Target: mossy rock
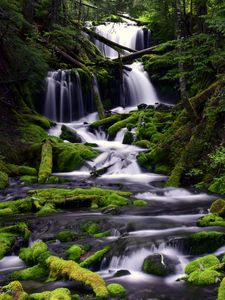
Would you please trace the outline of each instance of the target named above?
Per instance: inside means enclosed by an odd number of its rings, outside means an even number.
[[[138,199],[139,200],[134,200],[133,203],[134,206],[141,207],[148,206],[148,202],[144,200]]]
[[[42,216],[52,214],[57,213],[57,211],[54,205],[55,204],[50,203],[46,203],[37,213],[37,215]]]
[[[111,139],[115,137],[118,131],[123,128],[126,128],[127,123],[132,123],[134,128],[137,122],[139,117],[139,113],[135,112],[123,120],[117,122],[110,126],[107,131]]]
[[[90,221],[88,222],[82,226],[83,230],[87,233],[91,235],[95,234],[99,232],[99,225],[96,223],[92,221]]]
[[[210,211],[211,213],[220,214],[220,212],[224,209],[225,205],[225,200],[223,199],[218,199],[216,200],[212,203],[210,207]]]
[[[162,174],[168,175],[170,172],[170,167],[168,165],[156,164],[155,167],[154,171],[157,173]]]
[[[142,269],[145,273],[160,276],[166,276],[170,274],[175,272],[175,268],[174,265],[175,261],[169,257],[163,254],[157,253],[150,255],[144,259]]]
[[[18,171],[20,175],[25,175],[36,176],[37,174],[37,170],[34,168],[27,166],[18,166]]]
[[[52,122],[46,117],[42,115],[30,114],[29,115],[25,114],[24,113],[23,118],[30,123],[36,124],[37,125],[45,129],[50,129],[50,128],[52,124]]]
[[[56,238],[62,242],[70,242],[74,240],[76,236],[75,233],[70,230],[62,230],[64,231],[60,231],[57,235]]]
[[[150,148],[151,144],[148,140],[139,140],[141,141],[137,141],[133,143],[134,145],[141,148],[146,149]]]
[[[73,171],[78,169],[84,164],[85,160],[92,159],[96,157],[98,153],[97,151],[92,149],[91,147],[80,144],[60,143],[56,143],[58,144],[53,145],[54,169],[55,172],[68,172]]]
[[[0,300],[28,300],[28,294],[25,292],[24,291],[22,286],[20,282],[18,281],[12,281],[7,285],[3,287],[0,288]]]
[[[8,184],[8,179],[9,179],[7,174],[4,172],[0,171],[0,189],[4,189]]]
[[[71,300],[73,299],[70,290],[66,288],[58,288],[52,291],[47,291],[39,293],[37,293],[29,295],[29,299],[32,300]]]
[[[224,219],[216,214],[209,214],[205,216],[204,216],[199,219],[198,218],[197,225],[202,227],[207,226],[221,226],[225,227],[225,219]]]
[[[225,245],[225,234],[220,232],[216,232],[215,231],[211,232],[201,232],[195,233],[189,237],[187,239],[187,246],[190,250],[191,254],[196,255],[213,252],[217,250],[221,246]]]
[[[122,118],[123,117],[119,114],[115,114],[111,116],[94,122],[90,125],[91,128],[96,129],[102,126],[107,129],[109,127],[115,123],[121,120]]]
[[[48,251],[48,246],[43,242],[37,242],[33,244],[32,247],[25,248],[21,248],[20,252],[19,253],[19,257],[29,265],[34,265],[38,262],[39,256]]]
[[[131,145],[133,143],[134,139],[133,133],[129,131],[126,131],[124,135],[124,137],[122,143],[124,144]]]
[[[78,262],[80,258],[85,252],[83,248],[78,245],[74,245],[70,247],[66,250],[67,257],[71,260]]]
[[[64,125],[62,125],[61,130],[60,138],[64,140],[66,140],[72,143],[81,143],[82,141],[81,137],[78,135],[76,131]]]
[[[33,124],[28,124],[24,126],[20,128],[20,129],[22,136],[21,142],[26,144],[30,143],[34,143],[34,141],[38,143],[38,142],[40,143],[47,138],[48,138],[48,134],[47,133],[44,129],[37,125]]]
[[[107,286],[108,291],[111,297],[115,297],[121,299],[121,298],[125,298],[126,292],[126,290],[121,284],[113,283]]]
[[[224,300],[225,298],[225,277],[220,284],[218,291],[218,295],[217,300]]]
[[[33,176],[25,175],[20,177],[20,181],[26,182],[30,184],[31,184],[37,183],[38,179],[37,176]]]
[[[95,252],[94,254],[90,256],[80,263],[80,266],[86,268],[97,264],[101,262],[104,256],[110,249],[111,248],[107,246],[105,247],[104,248],[100,250]]]
[[[220,273],[214,270],[207,269],[202,271],[198,270],[195,271],[190,274],[187,279],[188,282],[195,285],[204,286],[212,285],[217,283],[220,282],[223,275]]]
[[[42,266],[39,264],[36,265],[22,270],[16,271],[9,275],[12,280],[39,280],[46,279],[48,276],[49,272],[46,266]]]
[[[16,234],[5,232],[1,232],[0,235],[0,259],[1,259],[10,251],[11,247],[15,242],[16,238]]]
[[[213,267],[221,262],[219,260],[215,255],[206,255],[208,256],[204,256],[193,261],[192,261],[186,265],[185,269],[185,273],[189,275],[190,274],[195,271],[202,271],[211,267]]]
[[[98,238],[102,238],[107,237],[111,235],[111,231],[109,230],[106,231],[94,234],[94,237]]]

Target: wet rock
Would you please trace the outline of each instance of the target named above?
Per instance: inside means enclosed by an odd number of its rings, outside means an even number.
[[[172,107],[171,106],[166,104],[160,103],[155,103],[155,109],[158,110],[163,111],[161,110],[165,111],[163,110],[168,110]]]
[[[61,133],[60,138],[64,140],[66,140],[72,143],[81,143],[82,141],[81,137],[78,135],[76,131],[71,129],[68,127],[64,125],[62,125],[61,129]]]
[[[143,110],[147,108],[149,106],[147,104],[143,103],[141,104],[140,104],[137,106],[138,110]]]
[[[123,142],[121,143],[131,145],[133,143],[134,139],[133,133],[129,131],[126,131],[124,135]]]
[[[167,275],[175,273],[175,265],[179,262],[174,258],[172,258],[160,253],[154,253],[156,254],[149,255],[149,256],[145,258],[142,268],[142,270],[146,273],[159,276],[167,276]]]
[[[128,275],[132,274],[127,270],[123,269],[122,270],[118,270],[113,276],[114,277],[119,277]]]

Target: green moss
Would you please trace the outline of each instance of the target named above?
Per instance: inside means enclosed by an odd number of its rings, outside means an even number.
[[[37,293],[29,295],[29,299],[32,300],[71,300],[72,298],[70,290],[69,290],[66,288],[59,288],[52,291],[46,291],[41,293]]]
[[[114,124],[115,123],[121,120],[122,116],[119,114],[113,114],[112,116],[105,118],[104,119],[93,122],[90,126],[91,128],[96,129],[102,126],[105,128],[107,128]]]
[[[2,216],[7,215],[13,214],[13,212],[11,208],[2,208],[4,209],[0,209],[0,215],[4,215]]]
[[[222,274],[214,270],[206,269],[207,270],[201,271],[197,270],[193,272],[188,276],[187,281],[192,284],[202,286],[206,286],[215,284],[219,282],[220,282],[221,278],[222,278]]]
[[[225,206],[225,200],[223,199],[218,199],[216,200],[211,204],[210,208],[210,212],[213,213],[220,214],[221,211],[222,213]]]
[[[108,231],[103,232],[94,234],[94,237],[98,238],[102,238],[110,236],[111,233],[109,229]]]
[[[85,160],[94,158],[97,156],[98,152],[90,147],[82,144],[59,143],[58,143],[53,145],[54,168],[55,173],[56,172],[68,172],[73,171],[81,167],[85,161]]]
[[[198,218],[197,225],[199,226],[203,226],[201,227],[208,226],[224,226],[225,228],[225,220],[221,217],[215,214],[209,214],[205,216],[200,218],[199,220]]]
[[[141,148],[146,149],[150,148],[151,144],[148,140],[139,140],[141,141],[137,141],[133,143],[134,145]]]
[[[28,296],[27,293],[25,293],[21,284],[19,281],[15,281],[11,282],[7,285],[3,287],[0,288],[0,300],[28,300]]]
[[[200,254],[213,252],[217,250],[221,246],[225,245],[225,234],[220,232],[199,232],[192,235],[187,239],[188,243],[188,246],[191,250],[191,254],[197,255]]]
[[[189,275],[190,274],[195,271],[202,271],[206,269],[214,266],[220,263],[219,259],[214,255],[209,255],[202,257],[188,263],[185,268],[185,273]]]
[[[34,141],[39,142],[41,142],[48,137],[47,133],[44,129],[37,125],[33,124],[28,124],[20,128],[22,136],[22,138],[21,142],[26,144],[29,143],[33,143]]]
[[[139,118],[140,113],[136,112],[135,112],[125,119],[117,122],[112,125],[109,127],[107,132],[108,132],[110,138],[114,138],[117,132],[121,129],[126,127],[127,123],[130,123],[135,125],[137,122]]]
[[[4,172],[0,171],[0,189],[4,189],[7,185],[8,183],[8,175]]]
[[[78,262],[80,258],[85,252],[79,245],[74,245],[72,246],[66,250],[67,257],[71,260]]]
[[[27,166],[18,166],[18,173],[22,175],[26,175],[35,176],[37,175],[37,170],[34,168]]]
[[[74,232],[73,232],[69,230],[62,230],[64,231],[60,231],[57,235],[56,238],[62,242],[70,242],[74,240],[75,236]]]
[[[133,143],[134,139],[133,133],[129,131],[126,131],[124,135],[124,137],[122,143],[125,144],[131,145]]]
[[[170,167],[166,165],[162,165],[159,164],[155,165],[155,169],[154,170],[156,173],[168,175],[170,171]]]
[[[72,143],[81,143],[82,141],[80,137],[75,130],[73,130],[70,128],[64,125],[62,125],[61,130],[60,138],[64,140],[66,140]]]
[[[126,289],[121,285],[120,284],[112,283],[107,286],[108,291],[110,295],[110,296],[118,298],[117,297],[121,298],[125,298],[126,293]]]
[[[46,203],[37,213],[37,215],[41,216],[46,215],[53,214],[57,212],[56,208],[55,208],[54,204],[50,203]]]
[[[27,114],[25,115],[24,113],[23,118],[30,123],[32,123],[37,125],[45,129],[50,129],[51,125],[51,121],[46,117],[42,115],[29,114],[28,116]]]
[[[37,242],[33,244],[32,247],[25,248],[21,248],[20,252],[19,253],[19,257],[23,260],[29,265],[34,265],[37,263],[40,256],[41,255],[44,253],[48,252],[48,246],[43,242]]]
[[[20,177],[20,181],[23,181],[31,184],[36,183],[37,183],[38,179],[37,176],[33,176],[25,175]]]
[[[99,225],[96,223],[92,221],[91,221],[87,222],[87,223],[83,225],[83,230],[87,233],[91,235],[95,234],[99,232]]]
[[[27,197],[22,200],[15,200],[11,201],[3,202],[0,203],[0,211],[2,211],[4,215],[4,208],[5,209],[10,209],[14,214],[21,213],[30,212],[32,209],[33,201],[31,198]]]
[[[220,286],[218,290],[218,296],[217,300],[224,300],[225,298],[225,277],[220,284]]]
[[[22,270],[16,271],[11,274],[10,277],[13,280],[38,280],[45,279],[48,275],[48,269],[44,266],[42,266],[39,264]]]
[[[147,206],[148,204],[148,202],[144,200],[138,199],[139,200],[134,200],[133,203],[134,206],[142,207],[143,206]]]
[[[85,268],[93,265],[97,263],[101,262],[101,261],[106,253],[111,249],[107,246],[108,247],[104,247],[103,249],[96,252],[92,255],[90,256],[82,262],[80,264],[81,267],[85,267]]]
[[[0,233],[0,259],[1,259],[10,251],[11,247],[15,242],[16,238],[16,235],[12,233],[11,233],[4,232]]]
[[[64,278],[66,277],[89,286],[93,289],[94,292],[97,297],[104,298],[108,297],[108,293],[104,280],[96,273],[94,273],[81,267],[76,263],[72,261],[66,261],[57,257],[53,256],[50,256],[47,261],[50,271],[50,278],[55,279],[62,277]]]
[[[48,140],[46,140],[42,146],[41,161],[38,176],[38,183],[42,184],[47,182],[49,176],[51,175],[52,171],[52,159],[53,161],[52,154],[52,145],[50,141]]]

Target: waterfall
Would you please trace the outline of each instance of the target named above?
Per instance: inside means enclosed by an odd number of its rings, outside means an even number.
[[[48,72],[46,79],[46,86],[45,99],[44,114],[52,120],[59,122],[71,122],[75,120],[79,119],[85,116],[85,110],[84,106],[83,95],[79,73],[77,71],[72,73],[72,70],[59,70]]]
[[[157,102],[159,102],[156,92],[151,82],[147,72],[145,72],[142,64],[137,62],[133,62],[135,63],[126,66],[126,70],[123,70],[123,77],[122,90],[120,102],[120,106],[124,107],[129,106],[136,106],[142,103],[153,105]],[[147,29],[143,27],[138,26],[133,23],[107,23],[104,25],[100,25],[96,27],[96,32],[108,39],[119,44],[135,50],[141,50],[150,46],[150,42],[151,32]],[[118,52],[103,43],[96,40],[96,45],[105,56],[112,59],[118,57]],[[124,50],[124,54],[126,54]]]

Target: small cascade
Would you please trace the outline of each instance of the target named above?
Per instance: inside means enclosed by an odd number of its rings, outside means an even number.
[[[108,39],[121,45],[129,48],[135,50],[139,50],[150,47],[150,31],[143,27],[138,26],[134,23],[107,23],[96,27],[96,32]],[[118,52],[103,43],[96,40],[96,45],[100,50],[104,56],[111,58],[118,58]]]
[[[46,88],[45,99],[44,114],[52,120],[59,122],[71,122],[75,120],[79,119],[85,115],[83,96],[80,78],[78,72],[73,72],[73,74],[71,70],[60,70],[56,71],[52,71],[48,72],[46,79]]]

